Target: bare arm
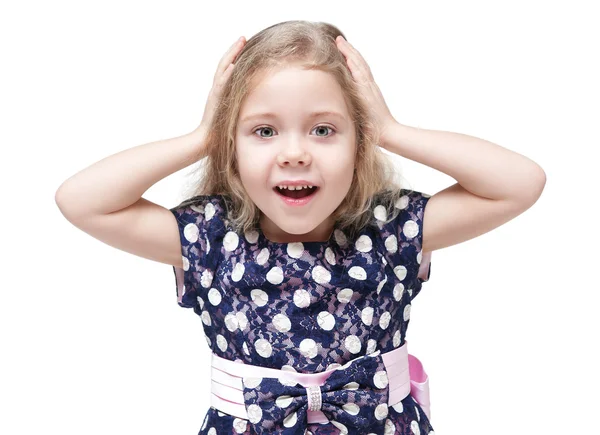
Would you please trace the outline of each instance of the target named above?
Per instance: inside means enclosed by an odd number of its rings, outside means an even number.
[[[73,175],[60,186],[55,196],[55,200],[62,214],[73,224],[87,233],[109,245],[136,255],[182,268],[183,264],[178,222],[171,211],[140,197],[148,188],[160,180],[202,159],[206,154],[206,133],[211,123],[224,86],[234,69],[233,61],[246,42],[243,37],[231,46],[219,62],[200,125],[191,133],[171,139],[158,141],[134,147],[110,156]]]
[[[61,212],[71,223],[85,232],[109,245],[130,253],[146,258],[180,267],[182,266],[181,249],[176,221],[170,210],[140,197],[148,188],[165,177],[186,167],[203,157],[205,138],[202,130],[196,129],[192,133],[171,139],[158,141],[134,147],[110,156],[82,170],[65,181],[56,192],[55,200]]]

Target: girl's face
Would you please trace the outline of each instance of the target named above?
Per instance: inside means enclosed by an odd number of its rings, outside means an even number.
[[[265,236],[271,241],[283,243],[327,240],[333,228],[333,221],[329,218],[348,193],[353,177],[356,147],[355,128],[347,109],[340,86],[330,74],[316,70],[304,70],[295,66],[286,66],[262,78],[245,100],[241,108],[235,139],[236,156],[242,182],[248,194],[261,211],[260,227]],[[275,188],[289,180],[305,180],[318,188],[306,205],[298,206],[288,205]],[[330,114],[311,115],[316,112],[334,112]]]

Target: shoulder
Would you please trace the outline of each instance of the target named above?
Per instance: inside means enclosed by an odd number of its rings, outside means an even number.
[[[176,206],[170,209],[174,213],[181,215],[188,214],[192,215],[195,214],[201,214],[205,215],[206,219],[209,220],[214,216],[221,217],[227,209],[226,200],[224,196],[219,194],[212,195],[197,195],[184,200]]]
[[[373,202],[373,209],[375,221],[380,231],[382,237],[389,243],[392,251],[396,250],[396,244],[413,244],[419,251],[422,243],[423,229],[423,220],[425,207],[431,195],[416,190],[400,188],[393,190],[387,190],[376,195]]]
[[[221,232],[225,226],[227,219],[227,200],[225,196],[218,194],[210,195],[197,195],[186,199],[176,206],[169,209],[174,215],[177,220],[180,227],[188,227],[188,231],[199,232]]]
[[[392,220],[417,218],[422,219],[423,210],[430,197],[428,194],[415,190],[402,188],[391,190],[387,190],[377,193],[373,198],[373,211],[375,219],[381,222],[388,223]]]

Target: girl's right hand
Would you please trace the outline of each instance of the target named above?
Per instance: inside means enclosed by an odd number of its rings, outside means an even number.
[[[196,129],[196,131],[207,132],[212,121],[215,110],[221,96],[222,88],[230,76],[234,67],[233,61],[247,42],[243,36],[235,42],[224,55],[221,59],[218,65],[217,70],[214,76],[213,85],[209,93],[205,107],[203,117],[200,124]]]

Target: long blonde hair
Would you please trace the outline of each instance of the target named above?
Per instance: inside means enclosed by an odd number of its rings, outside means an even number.
[[[249,39],[235,60],[235,67],[224,87],[206,139],[206,147],[195,161],[200,163],[192,175],[196,180],[189,195],[224,195],[227,212],[227,220],[236,231],[243,232],[255,229],[259,222],[261,212],[245,191],[240,178],[236,159],[235,136],[240,110],[244,99],[251,91],[251,84],[267,71],[292,63],[306,69],[315,69],[329,73],[338,81],[344,93],[344,98],[355,127],[357,145],[354,176],[348,193],[332,216],[338,227],[353,235],[366,226],[374,224],[372,206],[375,196],[379,195],[378,202],[386,206],[388,222],[397,215],[398,210],[393,206],[401,195],[400,186],[394,177],[399,176],[390,158],[383,153],[378,145],[379,135],[361,96],[343,55],[336,46],[335,40],[338,35],[346,36],[336,27],[327,23],[294,20],[278,23],[261,31]]]

